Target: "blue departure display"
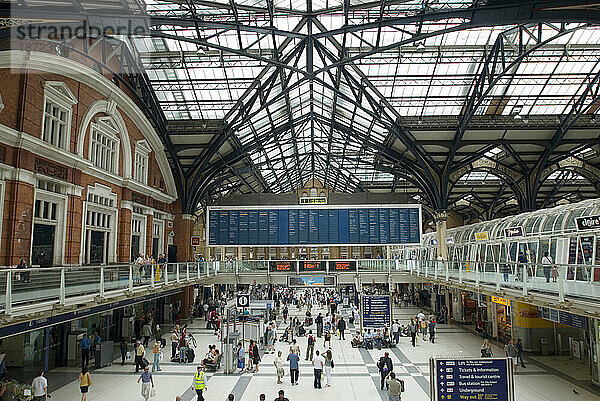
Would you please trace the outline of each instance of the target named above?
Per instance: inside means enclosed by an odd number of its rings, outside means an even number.
[[[362,245],[419,244],[421,239],[421,220],[419,205],[396,207],[353,207],[331,208],[324,207],[256,208],[208,208],[208,246],[280,245],[284,246],[313,245]]]

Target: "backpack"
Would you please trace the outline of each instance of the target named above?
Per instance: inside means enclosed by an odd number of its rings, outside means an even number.
[[[314,338],[311,336],[309,336],[308,339],[308,345],[314,345]]]

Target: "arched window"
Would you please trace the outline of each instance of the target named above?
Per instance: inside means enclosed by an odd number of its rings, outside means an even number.
[[[96,122],[91,124],[90,149],[89,159],[95,166],[115,174],[118,174],[119,155],[120,143],[118,128],[114,121],[111,117],[99,117]]]

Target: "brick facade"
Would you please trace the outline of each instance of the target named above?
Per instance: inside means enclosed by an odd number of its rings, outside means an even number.
[[[5,107],[0,113],[0,184],[3,188],[2,227],[0,239],[0,265],[14,266],[22,258],[31,263],[33,229],[36,197],[45,192],[39,188],[40,180],[52,182],[63,188],[64,214],[59,215],[57,229],[64,230],[62,237],[61,264],[71,265],[84,263],[83,255],[86,241],[86,206],[95,207],[88,199],[88,190],[98,185],[110,189],[111,196],[116,196],[116,204],[111,205],[117,219],[112,224],[116,233],[115,254],[110,262],[127,263],[131,257],[131,229],[133,209],[142,210],[146,217],[146,247],[141,251],[151,255],[153,238],[153,216],[156,212],[164,222],[161,253],[166,253],[170,230],[167,226],[169,221],[177,220],[175,204],[177,195],[168,189],[167,181],[174,182],[169,171],[166,177],[156,157],[165,160],[164,149],[154,146],[148,156],[146,183],[134,183],[136,142],[144,140],[149,144],[147,128],[136,125],[140,115],[130,116],[127,111],[137,106],[132,102],[125,107],[111,96],[118,91],[122,97],[123,92],[105,77],[98,77],[107,81],[101,88],[95,88],[70,76],[33,68],[21,69],[0,65],[1,95]],[[62,150],[42,140],[45,90],[47,82],[64,83],[77,102],[72,107],[70,134],[67,149]],[[117,167],[114,174],[101,171],[89,162],[91,126],[88,110],[99,102],[110,105],[92,116],[91,121],[96,122],[99,118],[108,117],[125,127],[127,138],[123,138],[124,132],[119,131],[120,148]],[[184,240],[179,240],[180,233],[175,231],[175,243],[189,243],[189,236]],[[131,171],[126,171],[126,153],[130,155]],[[189,230],[181,232],[184,237]]]

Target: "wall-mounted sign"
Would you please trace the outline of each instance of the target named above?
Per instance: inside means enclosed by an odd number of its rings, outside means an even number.
[[[327,204],[327,197],[322,196],[324,197],[319,196],[321,197],[301,197],[300,200],[300,204]]]
[[[435,401],[472,400],[483,400],[514,401],[514,384],[513,373],[508,358],[462,359],[437,359],[430,359],[430,374],[433,392],[431,399]]]
[[[447,237],[446,240],[446,244],[454,244],[454,241],[453,237]]]
[[[201,244],[201,237],[199,236],[192,236],[191,239],[191,245],[194,246],[200,246]]]
[[[292,261],[270,261],[269,263],[270,271],[281,272],[295,272],[296,270],[296,263]]]
[[[506,228],[504,230],[505,237],[509,238],[516,237],[522,237],[524,234],[523,229],[520,225],[516,227]]]
[[[586,230],[596,229],[600,229],[600,215],[595,215],[597,216],[593,216],[579,217],[575,219],[576,221],[577,228],[579,231]]]
[[[475,240],[478,241],[482,241],[487,240],[489,239],[488,232],[486,231],[482,232],[475,233]]]
[[[390,327],[392,317],[391,310],[391,301],[389,295],[363,295],[361,300],[362,318],[362,328],[375,328]]]
[[[356,271],[356,261],[334,261],[330,262],[330,270],[341,271]]]
[[[250,302],[250,296],[247,294],[238,294],[237,297],[237,307],[239,307],[244,308],[249,306]]]
[[[307,272],[318,271],[322,272],[326,271],[326,267],[327,263],[326,261],[300,261],[299,268],[300,272]]]
[[[507,300],[507,299],[495,296],[492,296],[491,299],[493,303],[499,304],[507,306],[510,304],[509,300]]]

